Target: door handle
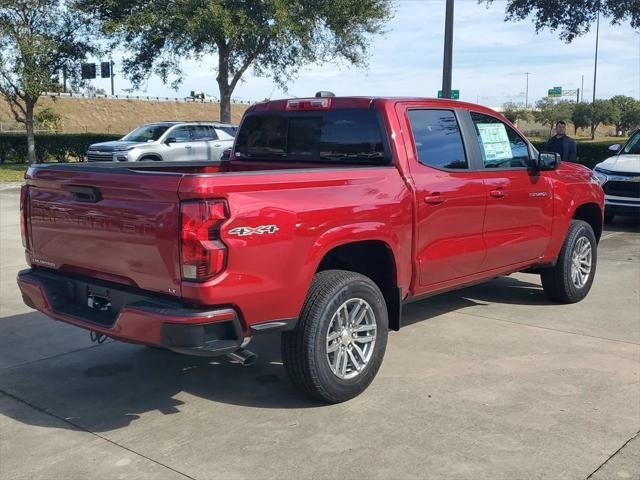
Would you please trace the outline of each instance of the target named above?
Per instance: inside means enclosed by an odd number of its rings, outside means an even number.
[[[502,190],[500,189],[490,190],[490,195],[495,198],[502,198],[506,196],[506,193]]]
[[[192,149],[192,146],[185,146],[185,149],[189,149],[188,150]]]
[[[435,195],[430,195],[425,197],[424,201],[428,204],[434,205],[441,204],[445,201],[445,197],[439,194],[433,194]]]

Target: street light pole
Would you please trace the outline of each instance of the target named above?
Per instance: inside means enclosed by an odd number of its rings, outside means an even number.
[[[599,13],[598,11],[597,18],[596,40],[595,51],[594,71],[593,94],[593,102],[595,102],[596,98],[596,88],[597,72],[598,54],[599,32]]]
[[[110,72],[111,92],[111,96],[114,96],[114,76],[115,76],[113,71],[114,63],[112,59],[110,59]]]
[[[597,14],[596,43],[595,48],[594,73],[593,90],[592,104],[595,104],[596,96],[597,67],[598,57],[599,28],[599,11]],[[591,131],[591,139],[594,140],[595,138],[595,126],[592,122]]]
[[[454,0],[446,0],[445,28],[444,47],[443,73],[442,90],[443,98],[451,98],[452,80],[452,57],[454,6]]]
[[[526,81],[525,100],[525,109],[528,109],[528,102],[529,84],[529,78],[530,72],[525,72],[526,77]]]

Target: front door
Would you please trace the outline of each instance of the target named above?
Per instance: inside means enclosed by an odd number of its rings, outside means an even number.
[[[545,176],[545,171],[533,175],[528,168],[531,154],[527,142],[511,127],[496,117],[471,111],[471,119],[478,138],[483,164],[482,177],[485,185],[487,205],[484,226],[484,241],[488,251],[481,270],[491,270],[534,260],[543,255],[550,240],[553,215],[553,192],[551,180]]]
[[[483,237],[483,224],[486,200],[484,183],[471,168],[464,147],[457,113],[453,110],[420,108],[406,108],[406,118],[412,135],[413,150],[407,150],[410,171],[415,187],[417,216],[416,253],[419,269],[419,285],[429,290],[447,286],[446,282],[477,273],[483,263],[485,252]]]

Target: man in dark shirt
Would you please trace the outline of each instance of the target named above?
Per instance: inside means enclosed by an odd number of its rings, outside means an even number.
[[[545,147],[545,152],[554,152],[559,154],[562,161],[571,162],[576,162],[577,153],[576,150],[576,145],[575,141],[566,135],[566,123],[562,121],[557,122],[555,129],[557,133],[549,139]]]

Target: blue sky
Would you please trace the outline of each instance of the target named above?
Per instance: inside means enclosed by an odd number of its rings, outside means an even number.
[[[456,0],[454,36],[453,87],[461,91],[461,99],[497,107],[507,101],[524,102],[525,72],[531,72],[529,79],[529,102],[542,98],[553,85],[573,90],[581,85],[581,76],[584,75],[584,98],[591,98],[593,85],[593,60],[595,41],[595,24],[590,33],[567,45],[558,39],[557,33],[546,30],[536,35],[532,20],[504,23],[505,1],[496,0],[489,9],[474,0]],[[276,88],[271,80],[248,74],[233,94],[235,98],[254,101],[267,97],[310,96],[317,90],[330,90],[339,95],[435,96],[441,84],[445,0],[399,0],[394,17],[388,24],[386,35],[373,39],[368,70],[332,64],[308,66],[290,85],[288,94]],[[617,93],[640,98],[640,34],[627,24],[613,26],[608,19],[601,19],[597,90],[597,98],[607,98]],[[152,77],[141,94],[184,97],[191,90],[199,90],[218,96],[213,57],[205,57],[202,62],[186,61],[183,68],[187,75],[177,92],[161,82],[159,78]],[[125,80],[116,77],[116,92],[130,86]],[[108,90],[108,81],[97,79],[95,85]]]

